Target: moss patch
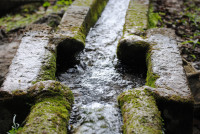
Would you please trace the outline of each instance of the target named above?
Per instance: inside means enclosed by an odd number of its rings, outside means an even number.
[[[156,88],[154,87],[156,87],[155,83],[156,81],[159,77],[157,74],[153,73],[152,69],[151,54],[151,50],[150,48],[147,54],[146,53],[146,57],[147,69],[148,67],[147,71],[146,84],[148,86]]]
[[[160,17],[159,13],[154,13],[153,5],[151,4],[149,5],[148,20],[148,28],[156,28],[159,21],[162,22],[161,15]]]
[[[34,84],[39,81],[51,80],[55,80],[56,79],[55,75],[56,71],[56,56],[55,52],[50,52],[50,53],[46,58],[41,68],[40,74],[36,81],[31,82]]]
[[[123,133],[126,134],[142,133],[149,134],[161,134],[162,132],[162,121],[161,114],[158,109],[156,105],[156,102],[154,98],[151,93],[147,90],[142,88],[137,88],[139,89],[130,90],[125,92],[121,94],[118,98],[119,105],[121,109],[123,117],[123,122],[124,124],[123,129]]]
[[[6,32],[10,32],[8,31],[13,30],[20,27],[24,27],[32,23],[33,23],[44,16],[53,13],[57,13],[61,11],[62,10],[66,10],[71,3],[69,0],[69,4],[60,4],[62,3],[58,1],[55,5],[51,6],[49,6],[47,11],[46,12],[44,8],[43,10],[41,3],[36,3],[28,4],[21,6],[18,10],[20,11],[15,11],[19,13],[10,14],[12,13],[10,13],[5,16],[0,18],[0,24],[1,28],[5,29]]]
[[[21,133],[55,133],[66,134],[67,132],[67,127],[66,127],[68,123],[70,115],[71,106],[73,103],[74,98],[72,93],[69,89],[69,88],[56,81],[46,81],[44,82],[39,82],[37,83],[32,87],[28,90],[28,95],[29,97],[34,99],[35,100],[35,104],[36,105],[32,106],[31,111],[29,115],[26,120],[26,122],[23,128],[18,132]]]
[[[124,29],[125,31],[130,30],[134,28],[135,33],[136,32],[140,32],[146,29],[147,27],[147,19],[148,5],[145,4],[137,0],[131,0],[129,6],[128,10],[127,11],[125,24]]]

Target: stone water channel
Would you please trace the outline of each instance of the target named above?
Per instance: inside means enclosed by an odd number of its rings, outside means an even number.
[[[75,0],[65,13],[56,31],[52,33],[51,27],[43,24],[34,24],[27,27],[20,43],[19,47],[0,90],[1,107],[6,110],[8,117],[3,116],[1,124],[7,123],[7,127],[4,132],[8,131],[12,124],[12,114],[17,114],[22,128],[18,133],[73,133],[110,133],[114,134],[121,133],[122,120],[118,106],[121,108],[123,119],[123,133],[164,133],[180,133],[185,134],[192,133],[193,109],[193,100],[191,92],[188,86],[180,54],[178,50],[174,31],[166,28],[162,28],[148,29],[148,23],[149,7],[148,0],[140,1],[134,0],[128,1],[110,0],[107,5],[108,0]],[[115,54],[117,52],[117,58],[125,63],[136,63],[137,65],[132,65],[126,66],[118,61]],[[107,3],[106,7],[99,20],[96,21]],[[83,51],[74,57],[74,53],[78,52],[84,48]],[[40,51],[35,51],[32,47],[39,48]],[[75,101],[72,109],[71,109],[74,99],[75,96]],[[143,86],[145,82],[146,77],[146,86]],[[70,89],[63,85],[68,85]],[[23,115],[22,119],[19,115]],[[144,59],[146,59],[146,66]]]
[[[118,62],[116,55],[116,50],[118,42],[122,35],[126,12],[129,4],[129,0],[109,0],[109,1],[103,12],[101,16],[93,28],[91,28],[86,38],[86,45],[85,50],[78,55],[72,64],[69,60],[63,61],[62,65],[58,64],[57,79],[63,83],[63,84],[68,85],[74,94],[75,98],[75,102],[71,113],[69,129],[71,133],[84,134],[100,134],[104,133],[109,134],[117,134],[122,133],[121,127],[122,123],[122,119],[120,113],[117,103],[117,96],[124,91],[132,88],[137,87],[144,85],[145,81],[146,73],[143,68],[138,68],[122,65]]]

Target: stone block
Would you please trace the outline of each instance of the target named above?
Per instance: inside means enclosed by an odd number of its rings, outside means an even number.
[[[71,107],[74,99],[71,90],[67,87],[56,81],[48,80],[50,81],[45,81],[36,83],[36,84],[29,88],[26,95],[29,99],[34,100],[35,104],[34,103],[32,107],[30,113],[26,119],[25,125],[23,126],[21,130],[18,131],[18,133],[26,134],[35,133],[49,133],[47,134],[53,133],[66,134],[67,132],[67,127],[69,120]]]
[[[140,36],[134,36],[137,35],[142,35],[145,29],[146,31],[147,27],[148,21],[147,13],[148,15],[149,0],[141,0],[143,1],[137,0],[130,0],[129,6],[127,11],[126,16],[124,28],[124,32],[122,37],[118,45],[117,50],[117,58],[126,64],[132,64],[136,63],[139,64],[144,65],[144,60],[143,60],[146,52],[148,48],[148,44],[147,44],[143,41],[136,39]],[[137,38],[133,40],[132,38]],[[130,45],[132,44],[137,44],[135,45]]]
[[[50,80],[55,79],[56,64],[55,51],[50,50],[49,42],[49,38],[51,29],[49,26],[45,25],[34,24],[27,27],[16,54],[9,68],[9,70],[3,83],[0,91],[2,95],[3,93],[12,95],[15,90],[20,90],[25,91],[28,87],[32,86],[35,81],[44,80]]]
[[[162,121],[161,114],[157,107],[155,98],[152,95],[151,91],[145,89],[145,87],[140,87],[142,88],[138,88],[131,90],[127,91],[123,93],[118,97],[118,101],[122,112],[123,120],[123,133],[126,134],[134,134],[138,133],[139,134],[161,134],[162,132]]]
[[[77,0],[72,3],[72,4],[67,10],[64,15],[59,26],[57,31],[54,35],[54,41],[57,46],[58,50],[58,62],[71,56],[73,56],[77,53],[84,49],[85,45],[85,39],[90,29],[96,22],[104,8],[107,3],[108,0]]]

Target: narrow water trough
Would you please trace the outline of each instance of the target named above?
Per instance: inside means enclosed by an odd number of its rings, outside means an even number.
[[[128,7],[129,1],[125,0],[109,0],[109,1],[99,19],[93,28],[91,28],[86,38],[85,49],[78,55],[70,59],[66,58],[62,59],[62,66],[58,67],[57,74],[57,79],[66,85],[68,85],[74,94],[75,98],[75,102],[72,111],[70,121],[70,125],[69,129],[71,133],[75,133],[78,134],[82,133],[86,134],[91,133],[102,134],[100,133],[114,134],[112,133],[118,134],[122,133],[121,127],[122,121],[119,108],[118,109],[117,97],[120,93],[126,90],[130,89],[134,87],[138,87],[143,85],[145,81],[145,76],[146,72],[144,71],[145,67],[138,69],[137,67],[124,65],[118,62],[116,55],[116,50],[118,42],[122,35],[124,22],[126,13]],[[63,56],[58,54],[58,60],[59,56]]]
[[[182,65],[182,62],[173,31],[164,28],[158,29],[148,29],[148,18],[149,0],[75,0],[65,13],[56,32],[52,32],[51,28],[45,25],[30,25],[27,29],[21,41],[20,46],[15,57],[12,62],[5,80],[0,90],[0,105],[6,114],[1,120],[2,125],[6,120],[11,126],[13,114],[19,114],[21,129],[18,133],[51,133],[100,134],[104,133],[108,134],[135,133],[177,133],[188,134],[192,133],[193,100]],[[13,106],[13,102],[17,103],[14,108],[18,110],[9,108]]]

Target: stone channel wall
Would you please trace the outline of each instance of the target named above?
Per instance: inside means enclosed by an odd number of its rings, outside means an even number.
[[[62,63],[63,59],[67,59],[72,56],[84,49],[85,45],[85,39],[90,29],[95,23],[101,14],[108,0],[76,0],[69,8],[65,13],[61,21],[61,23],[58,27],[56,34],[54,34],[54,42],[59,45],[58,46],[58,64]]]
[[[117,55],[120,61],[126,64],[136,65],[140,66],[145,64],[145,60],[146,58],[147,71],[146,86],[130,90],[132,94],[136,94],[139,89],[143,89],[144,93],[146,90],[151,92],[151,94],[142,94],[142,98],[137,103],[138,107],[134,107],[135,100],[137,100],[138,96],[133,95],[131,99],[129,94],[125,93],[121,94],[118,99],[120,106],[122,110],[124,126],[124,133],[128,133],[131,134],[140,130],[137,128],[133,128],[134,124],[139,124],[141,133],[152,133],[154,130],[154,128],[150,129],[142,129],[142,128],[148,124],[155,124],[154,121],[157,122],[157,126],[162,126],[162,130],[160,127],[157,127],[159,133],[163,130],[167,133],[180,133],[187,134],[192,133],[193,117],[193,98],[190,90],[188,86],[186,75],[184,69],[182,65],[183,64],[177,44],[174,31],[169,29],[164,28],[160,28],[150,29],[146,31],[148,24],[148,20],[152,19],[147,17],[148,15],[149,4],[148,0],[140,2],[136,0],[131,0],[128,11],[126,16],[126,20],[124,30],[124,34],[118,46],[117,51]],[[160,111],[162,116],[161,120],[157,111],[157,116],[149,114],[148,116],[141,114],[142,115],[132,114],[139,109],[139,110],[145,113],[149,110],[143,107],[143,103],[145,103],[147,95],[149,97],[153,97],[156,99],[156,103],[149,104],[150,107],[157,107]],[[144,118],[148,119],[154,117],[159,117],[151,120],[140,121]],[[136,19],[133,18],[139,18],[142,17],[143,21]],[[126,102],[124,98],[129,98]],[[164,120],[163,125],[162,123],[162,118]],[[133,116],[130,119],[129,116]]]
[[[33,24],[27,27],[25,33],[22,38],[20,45],[14,58],[4,81],[0,90],[0,100],[6,101],[13,98],[28,98],[25,100],[31,100],[27,103],[33,103],[30,113],[26,119],[24,127],[18,133],[58,133],[62,134],[67,133],[67,126],[69,119],[69,112],[73,103],[73,95],[69,88],[56,81],[54,81],[55,79],[57,55],[68,56],[75,53],[81,51],[84,47],[85,38],[90,28],[94,25],[104,8],[108,0],[75,0],[65,13],[62,19],[60,24],[57,29],[57,31],[53,33],[52,28],[46,25],[37,24]]]

